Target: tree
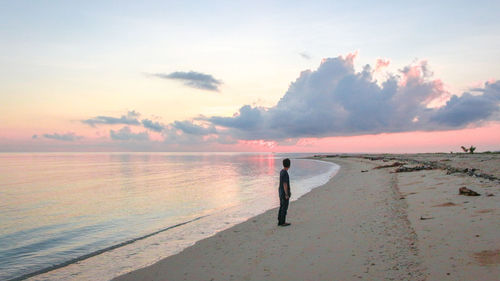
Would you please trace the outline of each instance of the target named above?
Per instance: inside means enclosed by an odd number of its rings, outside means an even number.
[[[476,147],[472,146],[468,149],[471,154],[473,154],[476,149]]]
[[[461,149],[466,153],[468,153],[473,154],[476,149],[477,148],[471,145],[470,148],[467,148],[463,146],[461,146]]]

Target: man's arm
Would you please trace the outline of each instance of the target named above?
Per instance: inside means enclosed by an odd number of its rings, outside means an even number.
[[[286,199],[289,199],[290,195],[289,188],[288,184],[285,182],[284,184],[283,182],[284,192],[285,190],[285,195]]]

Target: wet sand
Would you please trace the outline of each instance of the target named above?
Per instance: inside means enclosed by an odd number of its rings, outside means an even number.
[[[288,219],[293,225],[284,228],[276,226],[277,209],[274,209],[199,242],[176,255],[164,259],[153,265],[118,277],[113,280],[500,280],[500,183],[496,181],[461,173],[450,173],[445,168],[402,173],[394,173],[397,167],[377,169],[372,168],[394,163],[393,156],[371,160],[363,156],[343,157],[323,158],[341,165],[340,171],[332,180],[290,204]],[[483,195],[475,197],[459,195],[458,188],[463,186],[470,188]],[[465,162],[473,166],[476,161],[496,173],[482,158]],[[408,168],[420,164],[407,163]],[[494,154],[492,162],[498,160]]]

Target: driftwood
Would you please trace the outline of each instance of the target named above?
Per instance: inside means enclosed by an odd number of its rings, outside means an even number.
[[[381,169],[386,168],[397,167],[405,165],[407,163],[399,162],[394,162],[393,164],[385,165],[378,166],[373,168],[374,169]]]
[[[459,189],[459,195],[472,196],[480,196],[480,194],[466,187],[462,187],[460,188]]]
[[[419,166],[413,167],[409,167],[401,166],[395,170],[396,173],[407,172],[411,172],[425,170],[430,170],[437,169],[437,167],[433,165],[421,165]]]
[[[434,219],[434,217],[425,217],[421,216],[420,219],[421,220],[425,220]]]

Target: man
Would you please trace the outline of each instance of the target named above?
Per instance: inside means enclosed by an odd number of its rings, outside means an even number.
[[[279,190],[280,206],[278,216],[278,226],[288,226],[291,224],[286,222],[286,216],[289,203],[290,196],[291,196],[289,176],[287,172],[291,164],[290,159],[287,158],[283,160],[283,168],[280,172]]]

